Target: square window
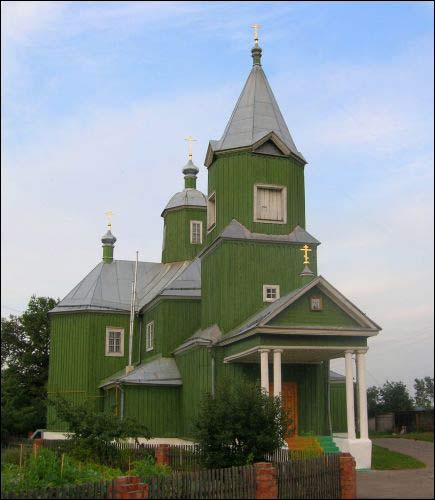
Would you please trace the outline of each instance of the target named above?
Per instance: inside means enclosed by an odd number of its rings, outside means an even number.
[[[154,334],[154,322],[152,321],[146,325],[146,351],[150,351],[153,350]]]
[[[311,297],[310,300],[310,310],[315,312],[324,310],[323,309],[323,302],[322,297]]]
[[[263,301],[266,302],[272,302],[280,298],[280,289],[279,285],[263,285]]]
[[[273,223],[279,223],[283,224],[287,222],[287,189],[283,186],[261,185],[254,185],[254,222]]]
[[[190,221],[190,240],[191,244],[202,244],[202,222],[200,221],[192,221],[194,220]]]
[[[216,223],[216,193],[212,193],[208,198],[207,203],[207,229],[210,231],[215,227]]]
[[[116,327],[106,327],[106,340],[105,355],[108,356],[120,356],[120,357],[124,355],[124,329]]]

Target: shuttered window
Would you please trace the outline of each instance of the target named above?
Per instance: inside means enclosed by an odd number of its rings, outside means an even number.
[[[123,356],[123,347],[124,329],[111,327],[106,327],[106,343],[105,352],[106,356]]]
[[[277,186],[256,185],[254,188],[254,221],[259,222],[286,223],[287,200],[285,187]]]
[[[154,322],[151,322],[146,325],[146,351],[150,351],[153,350],[154,336]]]
[[[190,240],[192,244],[202,244],[202,222],[200,221],[191,221],[190,224]]]
[[[207,206],[207,229],[210,230],[215,226],[216,222],[216,194],[214,193],[209,196]]]

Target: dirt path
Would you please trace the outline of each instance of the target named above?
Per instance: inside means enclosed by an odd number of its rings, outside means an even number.
[[[373,443],[391,450],[406,454],[424,462],[428,466],[424,469],[411,469],[399,471],[377,471],[357,472],[357,486],[358,498],[365,499],[384,499],[388,498],[401,499],[428,498],[434,498],[434,447],[433,443],[403,439],[389,438],[384,439],[374,439]]]

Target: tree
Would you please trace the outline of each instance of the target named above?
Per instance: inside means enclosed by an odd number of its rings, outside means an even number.
[[[388,381],[381,387],[379,392],[380,398],[379,410],[383,412],[391,412],[403,410],[412,410],[414,407],[413,399],[410,395],[406,386],[403,382],[390,382]]]
[[[433,409],[434,405],[434,378],[427,376],[421,379],[416,378],[414,383],[415,395],[415,405],[426,409]]]
[[[48,313],[58,302],[52,298],[32,296],[24,313],[20,316],[11,315],[7,318],[1,318],[1,384],[2,388],[1,403],[2,416],[1,431],[2,442],[10,435],[26,435],[27,431],[45,427],[46,420],[46,387],[48,376],[50,331]]]
[[[368,413],[370,417],[374,416],[379,410],[381,405],[380,396],[380,390],[377,386],[372,386],[367,388],[367,395]]]
[[[264,454],[272,452],[281,447],[290,422],[287,414],[282,407],[280,399],[268,396],[255,384],[245,381],[235,382],[231,380],[225,380],[218,386],[214,396],[208,393],[203,398],[198,419],[196,423],[197,439],[207,467],[223,467],[243,465],[264,459]]]
[[[103,464],[112,463],[119,458],[121,452],[115,444],[122,439],[144,437],[150,439],[150,432],[146,426],[129,417],[119,418],[109,411],[101,412],[95,410],[87,401],[77,404],[59,396],[49,399],[49,404],[53,405],[59,418],[68,424],[68,435],[71,447],[69,452],[81,461],[96,460]]]

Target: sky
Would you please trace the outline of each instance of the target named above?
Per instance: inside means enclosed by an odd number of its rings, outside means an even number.
[[[105,211],[113,210],[113,231],[118,239],[114,258],[133,260],[138,249],[140,261],[160,261],[163,225],[160,213],[171,196],[184,187],[181,169],[187,158],[186,136],[195,136],[194,161],[200,168],[198,188],[207,192],[207,173],[203,164],[209,139],[219,139],[251,68],[252,23],[259,23],[263,66],[296,145],[306,158],[306,207],[308,231],[323,243],[318,250],[318,271],[384,329],[370,341],[367,359],[367,384],[377,386],[388,380],[402,380],[411,388],[415,377],[433,376],[433,82],[434,7],[432,2],[27,2],[1,2],[2,26],[2,316],[23,312],[32,294],[62,298],[101,260],[101,237],[106,228]],[[336,360],[331,367],[343,373],[343,360]]]

